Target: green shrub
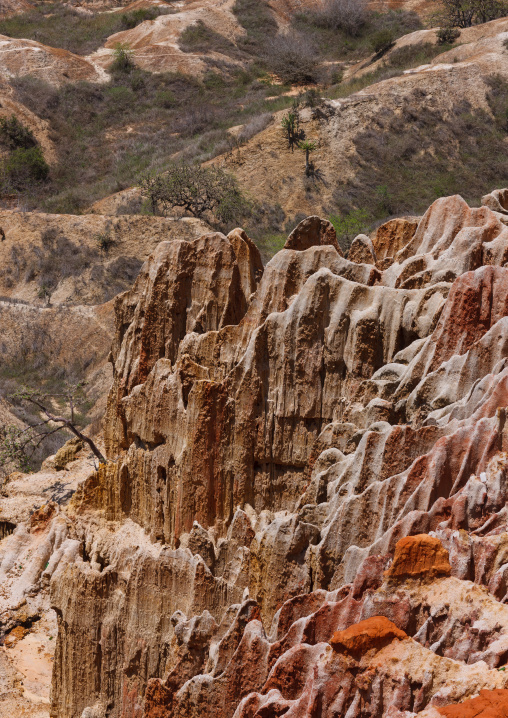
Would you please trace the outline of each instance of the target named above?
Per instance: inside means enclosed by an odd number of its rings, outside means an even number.
[[[365,209],[359,208],[346,213],[330,216],[329,220],[333,225],[337,235],[337,240],[341,248],[346,255],[351,245],[354,238],[359,234],[365,232],[368,226],[370,219],[369,213]]]
[[[390,29],[384,29],[379,31],[372,35],[370,42],[373,50],[376,54],[380,54],[385,52],[390,49],[394,45],[395,41],[394,32]]]
[[[439,45],[450,44],[454,43],[460,36],[460,30],[456,28],[452,27],[441,27],[437,32],[437,42]]]
[[[96,235],[95,239],[98,246],[100,250],[107,254],[109,250],[115,243],[110,231],[107,230],[103,232]]]
[[[49,173],[49,167],[43,156],[41,149],[37,146],[26,149],[20,148],[13,150],[4,165],[4,171],[7,178],[13,187],[18,190],[23,190],[47,180]]]
[[[165,108],[170,108],[174,106],[177,101],[174,93],[168,90],[164,90],[156,92],[156,103]]]
[[[133,53],[132,49],[126,43],[117,43],[114,49],[114,59],[109,69],[114,74],[130,74],[135,67],[132,57]]]
[[[61,48],[77,54],[86,55],[98,49],[109,36],[123,29],[122,18],[118,13],[99,12],[92,15],[81,15],[67,5],[54,2],[45,2],[31,7],[27,12],[14,15],[0,21],[0,33],[11,37],[35,40],[51,47]]]
[[[337,84],[337,85],[342,83],[344,75],[344,71],[339,68],[337,68],[332,71],[331,78],[331,84]]]
[[[16,149],[21,148],[26,149],[37,146],[37,142],[33,134],[30,129],[26,127],[19,121],[14,114],[9,118],[0,118],[0,140],[11,149]]]

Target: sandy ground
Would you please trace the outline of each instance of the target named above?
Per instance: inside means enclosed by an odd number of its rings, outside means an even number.
[[[19,630],[14,630],[7,638],[4,646],[0,646],[0,718],[13,718],[17,717],[42,718],[49,717],[49,707],[52,665],[56,640],[56,617],[53,611],[49,610],[43,616],[19,641],[13,634]]]

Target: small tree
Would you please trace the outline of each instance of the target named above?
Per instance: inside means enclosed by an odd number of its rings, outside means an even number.
[[[442,27],[453,28],[466,28],[476,24],[484,23],[505,15],[508,13],[508,3],[504,0],[439,0],[440,8],[434,17]]]
[[[83,433],[76,425],[75,416],[75,391],[79,386],[63,395],[69,406],[70,418],[55,414],[52,408],[53,399],[62,395],[48,395],[38,391],[24,388],[13,395],[13,399],[18,402],[29,406],[36,411],[40,419],[23,428],[14,426],[2,427],[0,431],[0,469],[11,464],[16,464],[25,470],[29,470],[32,456],[42,443],[50,436],[65,429],[85,443],[91,450],[100,463],[105,464],[106,460],[94,441]]]
[[[453,44],[460,36],[460,32],[457,28],[451,27],[442,27],[436,32],[437,38],[437,45]]]
[[[165,173],[146,177],[139,183],[143,194],[149,201],[153,212],[165,215],[173,208],[178,207],[196,217],[212,216],[222,224],[227,224],[239,218],[248,211],[248,205],[234,177],[219,167],[203,167],[182,162],[172,164]]]
[[[305,150],[305,173],[308,178],[313,172],[313,165],[310,161],[310,153],[317,148],[317,143],[307,140],[299,144],[300,149]]]
[[[132,58],[133,52],[129,45],[125,43],[117,43],[114,48],[114,59],[110,67],[110,71],[115,74],[128,74],[135,68],[135,64]]]
[[[298,111],[291,110],[285,115],[284,115],[281,121],[283,132],[288,142],[288,147],[294,152],[294,148],[298,143],[300,133],[299,124],[299,115]]]

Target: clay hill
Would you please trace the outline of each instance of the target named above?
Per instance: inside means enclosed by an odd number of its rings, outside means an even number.
[[[272,716],[505,716],[508,704],[507,511],[506,478],[507,464],[508,190],[498,190],[472,209],[459,195],[438,199],[418,222],[392,220],[371,237],[360,235],[344,259],[330,222],[313,215],[302,222],[264,268],[257,249],[245,232],[184,234],[156,243],[133,286],[114,300],[115,328],[110,358],[114,374],[103,425],[107,464],[97,467],[88,453],[71,441],[34,474],[12,473],[3,485],[1,498],[0,585],[2,715],[53,716],[57,718],[189,718],[213,715],[229,718]]]

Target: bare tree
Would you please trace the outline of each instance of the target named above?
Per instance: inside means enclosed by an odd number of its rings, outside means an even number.
[[[105,458],[93,440],[81,431],[76,425],[75,408],[75,391],[70,389],[69,393],[49,395],[33,390],[25,388],[14,394],[12,398],[19,403],[27,405],[36,410],[38,418],[24,427],[14,426],[0,427],[0,469],[15,464],[26,470],[30,468],[32,456],[45,440],[59,431],[66,430],[78,438],[89,447],[99,462],[103,464],[107,463]],[[69,408],[69,417],[56,414],[52,408],[53,399],[63,397]]]
[[[341,30],[351,36],[357,36],[360,32],[367,19],[367,0],[322,0],[322,6],[316,13],[321,24],[334,30]]]

